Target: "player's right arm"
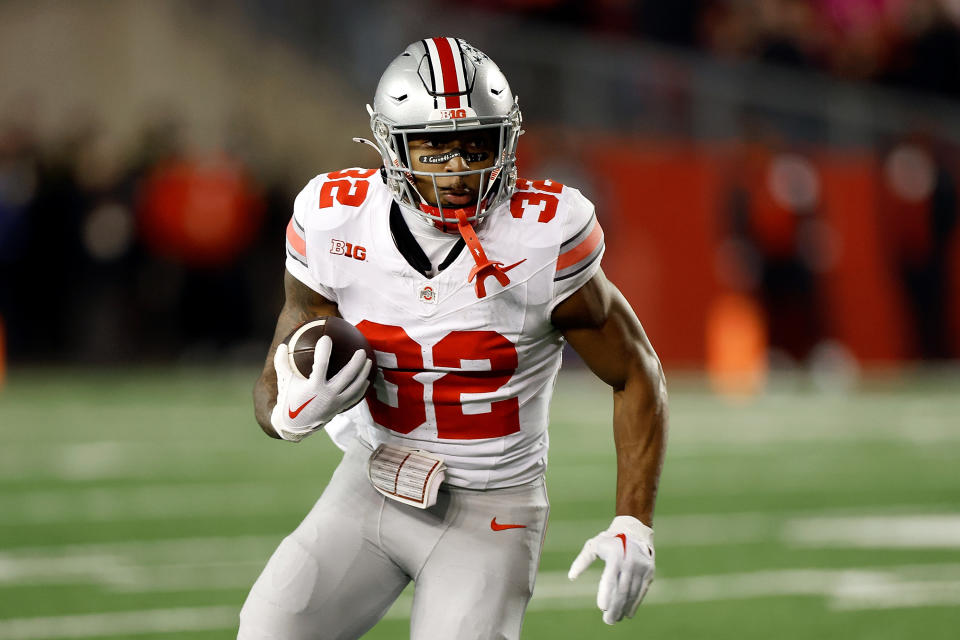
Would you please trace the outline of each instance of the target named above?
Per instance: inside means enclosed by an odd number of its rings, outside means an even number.
[[[264,432],[271,437],[297,442],[321,428],[336,415],[354,405],[364,393],[368,382],[366,378],[372,365],[363,350],[358,350],[348,363],[330,377],[326,375],[333,346],[330,337],[324,336],[318,341],[314,350],[314,363],[309,376],[305,377],[291,367],[284,339],[300,324],[317,316],[338,316],[335,289],[318,279],[317,273],[329,275],[331,270],[324,263],[326,243],[322,234],[311,236],[307,229],[310,223],[327,205],[320,206],[322,190],[329,177],[340,174],[323,174],[311,180],[295,198],[292,216],[286,230],[286,269],[284,279],[285,302],[280,313],[262,373],[255,385],[253,394],[256,419]],[[327,216],[334,212],[331,208],[323,213]],[[312,242],[317,242],[319,249],[313,247]]]
[[[278,390],[277,374],[274,364],[274,357],[278,346],[297,326],[314,317],[328,315],[338,315],[337,305],[298,280],[290,272],[285,270],[284,281],[285,301],[278,318],[273,338],[266,359],[262,373],[255,383],[253,394],[256,419],[263,431],[270,437],[280,439],[281,437],[272,426],[271,419],[272,412],[277,400]]]

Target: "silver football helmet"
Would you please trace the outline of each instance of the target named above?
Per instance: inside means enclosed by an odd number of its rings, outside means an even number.
[[[414,176],[424,176],[430,179],[437,195],[436,176],[467,176],[480,174],[480,185],[476,203],[459,210],[469,223],[478,223],[486,212],[512,196],[516,182],[516,149],[522,123],[519,108],[506,79],[495,63],[485,54],[461,39],[444,37],[426,39],[413,43],[387,67],[378,84],[372,109],[368,104],[374,141],[382,157],[387,184],[399,205],[413,211],[444,230],[453,230],[457,223],[457,208],[442,205],[438,196],[434,205],[417,189]],[[440,174],[413,170],[409,159],[409,138],[415,134],[452,132],[466,129],[474,130],[483,129],[494,130],[499,140],[499,148],[493,165],[487,168]]]

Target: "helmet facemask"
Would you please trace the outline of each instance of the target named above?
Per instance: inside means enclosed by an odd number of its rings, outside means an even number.
[[[472,117],[405,124],[398,124],[371,110],[371,127],[376,145],[383,158],[387,184],[398,204],[416,213],[440,229],[450,232],[456,231],[458,220],[457,210],[461,210],[470,224],[478,224],[487,212],[511,196],[516,182],[515,156],[518,138],[521,133],[521,116],[515,101],[507,116]],[[457,131],[468,137],[478,131],[490,131],[493,144],[488,152],[494,156],[492,166],[455,171],[431,171],[414,169],[410,154],[410,141],[439,134],[456,136]],[[437,179],[463,178],[468,184],[474,176],[480,177],[475,202],[461,206],[445,203]],[[448,153],[449,156],[459,155],[469,167],[481,161],[468,151],[460,149]],[[427,164],[446,162],[443,156],[424,155]]]

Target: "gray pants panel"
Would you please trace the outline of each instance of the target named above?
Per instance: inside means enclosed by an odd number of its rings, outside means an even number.
[[[413,576],[416,580],[411,626],[412,640],[518,638],[523,614],[532,592],[548,513],[546,493],[542,481],[508,489],[473,491],[442,487],[437,505],[424,511],[385,499],[372,488],[366,476],[366,461],[371,451],[358,442],[352,443],[320,499],[296,530],[282,541],[254,585],[241,612],[239,640],[348,640],[360,637],[383,616]],[[498,525],[515,524],[523,527],[495,530],[491,525],[494,518]]]

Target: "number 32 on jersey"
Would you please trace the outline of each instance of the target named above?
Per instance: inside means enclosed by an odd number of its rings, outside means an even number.
[[[372,386],[368,391],[366,399],[374,420],[380,425],[406,435],[427,421],[427,401],[434,407],[438,436],[442,439],[476,439],[502,437],[520,431],[518,398],[496,393],[509,382],[518,365],[517,349],[508,339],[494,331],[451,331],[431,348],[433,368],[428,371],[441,374],[433,382],[429,399],[425,396],[426,386],[416,375],[426,372],[422,346],[411,338],[402,327],[382,324],[364,320],[356,326],[367,338],[373,349],[386,356],[388,363],[381,362],[381,371],[386,384],[395,389],[396,397],[389,404],[380,399]],[[500,400],[479,399],[474,403],[465,402],[464,394],[482,394],[487,398],[500,396]],[[472,408],[487,403],[489,410],[481,413],[465,412],[465,406]],[[479,370],[464,368],[464,361],[481,363]]]

